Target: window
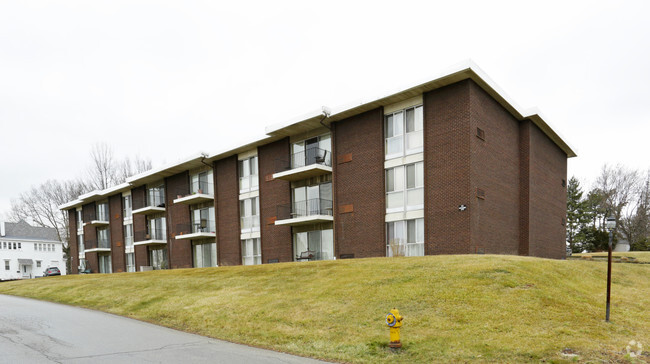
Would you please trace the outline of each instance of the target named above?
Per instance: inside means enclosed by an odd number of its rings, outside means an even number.
[[[13,249],[16,250],[17,249],[17,245],[15,241],[13,244]]]
[[[102,273],[112,273],[111,256],[110,254],[101,254],[97,257],[99,257],[99,272]]]
[[[97,247],[100,248],[106,249],[110,249],[110,245],[109,230],[108,228],[97,228],[97,235],[98,243]]]
[[[132,218],[132,199],[131,195],[126,195],[128,196],[123,196],[123,219],[128,219]]]
[[[422,152],[423,148],[423,110],[422,105],[401,110],[385,116],[385,154],[387,159],[403,156],[404,155]]]
[[[386,207],[388,213],[409,210],[422,209],[424,205],[424,178],[423,161],[418,163],[395,167],[386,170]]]
[[[9,260],[5,260],[5,270],[8,270],[6,271],[10,270],[10,262]]]
[[[407,220],[391,222],[387,223],[387,257],[400,256],[424,256],[424,219],[419,219]]]
[[[209,240],[201,240],[193,243],[194,268],[211,267],[217,267],[217,263],[216,242]]]
[[[294,143],[292,145],[291,168],[298,168],[314,164],[320,164],[328,166],[331,166],[331,138],[330,134],[326,134],[320,136]]]
[[[126,271],[129,272],[135,272],[135,262],[134,253],[127,253],[126,256]]]
[[[167,255],[167,251],[165,247],[161,247],[159,248],[150,248],[149,254],[150,256],[150,263],[154,270],[166,269],[168,268]]]
[[[21,243],[20,242],[16,243],[18,244],[18,249],[23,249],[21,247]]]
[[[41,268],[41,261],[37,260],[36,262],[36,266],[37,268]]]
[[[159,207],[165,207],[165,189],[164,182],[154,187],[147,188],[147,200],[148,206]]]
[[[259,237],[254,239],[247,239],[241,241],[242,245],[242,265],[254,265],[261,264],[261,250],[260,241]]]
[[[167,240],[166,233],[166,219],[164,214],[154,214],[156,215],[151,215],[147,217],[148,222],[147,223],[147,236],[146,240]]]
[[[317,230],[295,233],[293,237],[295,260],[328,260],[333,259],[334,255],[333,242],[333,229],[326,229],[324,230]]]
[[[190,193],[193,194],[197,193],[201,194],[214,195],[212,186],[213,174],[211,170],[208,170],[195,174],[190,177],[191,183],[190,189]]]
[[[239,183],[240,193],[245,192],[257,190],[259,186],[258,165],[258,157],[254,156],[247,159],[241,160],[239,162]]]
[[[126,224],[128,225],[124,225],[124,234],[125,246],[132,246],[134,241],[133,236],[133,224]]]
[[[96,220],[103,221],[109,221],[109,217],[108,219],[109,214],[108,203],[106,202],[101,202],[96,204]]]
[[[195,204],[195,208],[191,211],[192,229],[192,233],[205,232],[212,233],[216,232],[214,205],[210,202],[196,205]]]
[[[259,218],[259,197],[255,197],[239,201],[240,202],[241,228],[241,232],[246,232],[259,231],[260,227]]]

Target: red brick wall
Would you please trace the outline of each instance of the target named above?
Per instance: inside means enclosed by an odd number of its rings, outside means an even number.
[[[354,254],[355,258],[382,256],[386,255],[385,228],[385,210],[384,163],[383,108],[378,108],[332,124],[335,154],[332,160],[334,173],[333,177],[335,234],[335,253],[339,258],[341,254]]]
[[[136,241],[139,239],[143,239],[146,233],[146,216],[139,214],[137,215],[133,215],[133,221],[134,237]],[[136,210],[145,206],[146,186],[140,186],[139,187],[133,188],[131,192],[132,196],[132,209]],[[149,260],[147,246],[135,246],[134,249],[135,257],[136,271],[139,271],[141,266],[149,266]]]
[[[168,251],[171,269],[182,268],[192,268],[192,254],[191,241],[186,239],[178,240],[174,237],[182,232],[186,234],[191,232],[190,224],[191,222],[189,205],[185,204],[174,204],[173,201],[179,194],[183,196],[189,194],[189,172],[185,171],[165,179],[166,191],[166,209],[167,213],[166,218],[168,229]]]
[[[458,211],[461,204],[469,205],[474,197],[470,192],[470,83],[466,80],[424,94],[424,147],[425,181],[425,254],[457,254],[472,253],[470,245],[470,213]]]
[[[532,123],[528,119],[520,122],[519,134],[520,156],[520,214],[519,225],[520,233],[518,254],[525,256],[529,255],[530,225],[530,141],[530,136]]]
[[[74,208],[68,210],[69,230],[69,255],[68,259],[71,263],[70,264],[70,269],[67,274],[78,274],[79,259],[78,258],[79,254],[78,249],[77,233],[76,218],[76,209]]]
[[[123,214],[122,201],[122,195],[120,193],[109,197],[109,214],[110,230],[111,250],[112,272],[122,272],[126,271],[125,261],[124,242]]]
[[[470,80],[470,132],[471,162],[471,190],[474,194],[470,199],[469,210],[465,212],[471,214],[471,251],[483,252],[489,254],[518,254],[519,244],[519,168],[519,122],[506,110],[474,82]],[[476,188],[485,190],[485,199],[476,198]],[[483,129],[484,139],[477,137],[477,128]]]
[[[280,262],[288,262],[293,260],[293,250],[291,228],[287,226],[277,226],[273,223],[277,217],[277,205],[291,204],[291,190],[289,181],[270,179],[274,172],[278,172],[276,160],[288,160],[290,153],[290,142],[288,137],[258,148],[260,204],[260,219],[262,262],[266,263],[270,260],[276,259]]]
[[[215,171],[214,171],[216,191],[215,198],[215,213],[217,222],[217,252],[219,265],[241,265],[241,257],[239,213],[239,185],[237,173],[238,165],[237,160],[237,156],[232,156],[215,162]]]
[[[566,255],[566,229],[562,222],[566,217],[566,188],[562,184],[562,180],[566,181],[567,169],[567,155],[558,147],[536,126],[531,123],[530,130],[530,226],[529,255],[534,256],[561,259]]]

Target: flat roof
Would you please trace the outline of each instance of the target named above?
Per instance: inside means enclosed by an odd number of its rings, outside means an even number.
[[[564,139],[553,129],[542,115],[540,111],[535,108],[523,110],[493,81],[471,60],[466,60],[455,65],[433,77],[409,86],[399,88],[394,92],[342,106],[331,108],[331,113],[327,118],[328,123],[335,122],[384,106],[396,103],[451,84],[468,79],[472,80],[493,98],[518,120],[530,120],[563,151],[571,158],[577,155]],[[213,153],[198,153],[178,161],[127,178],[125,183],[103,190],[92,191],[81,196],[77,199],[59,206],[59,209],[68,209],[88,203],[118,192],[149,183],[189,170],[201,167],[206,163],[210,163],[269,143],[277,140],[321,127],[324,114],[322,110],[316,110],[292,119],[266,127],[265,131],[266,135],[254,137],[247,141],[223,148]]]

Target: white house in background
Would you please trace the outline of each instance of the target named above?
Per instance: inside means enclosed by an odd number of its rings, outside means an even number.
[[[58,267],[63,275],[65,272],[65,262],[63,258],[62,244],[59,240],[55,228],[34,227],[22,220],[16,223],[0,221],[0,280],[27,279],[42,276],[44,270],[50,267]]]

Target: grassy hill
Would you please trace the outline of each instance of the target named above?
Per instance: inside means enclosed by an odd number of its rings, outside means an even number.
[[[31,297],[101,310],[208,336],[291,353],[336,361],[357,362],[461,362],[470,361],[527,362],[577,360],[562,354],[576,352],[578,361],[625,361],[625,347],[630,340],[642,341],[646,351],[640,360],[649,360],[650,332],[650,264],[613,264],[612,308],[611,323],[605,323],[606,263],[583,260],[562,261],[512,256],[466,256],[432,256],[412,258],[380,258],[160,271],[103,275],[99,274],[56,277],[0,284],[0,293]],[[405,318],[402,333],[403,350],[396,354],[387,347],[388,331],[384,319],[391,307],[397,307]]]

